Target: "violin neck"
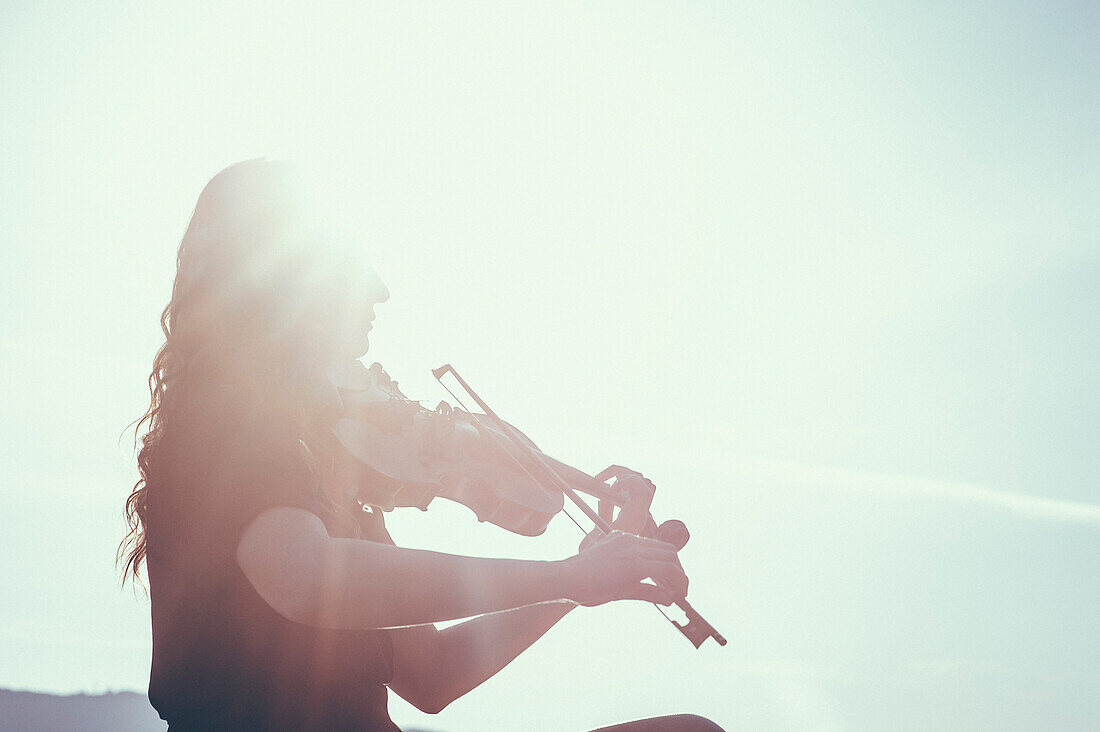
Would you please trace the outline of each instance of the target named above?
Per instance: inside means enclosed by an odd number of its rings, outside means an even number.
[[[619,506],[623,505],[625,499],[621,492],[610,486],[597,480],[585,472],[571,466],[541,452],[541,459],[550,466],[576,490],[601,500],[609,501]]]

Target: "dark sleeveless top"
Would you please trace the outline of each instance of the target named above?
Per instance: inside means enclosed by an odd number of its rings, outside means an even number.
[[[148,569],[152,616],[153,650],[148,698],[172,732],[194,730],[376,730],[397,731],[387,712],[387,683],[392,675],[392,648],[387,631],[332,630],[312,627],[284,619],[260,597],[236,564],[236,546],[244,529],[254,517],[272,505],[297,506],[315,514],[327,525],[330,535],[392,543],[378,511],[369,513],[354,505],[361,527],[349,530],[309,489],[309,478],[296,459],[297,442],[279,427],[283,421],[257,407],[243,390],[220,386],[190,400],[165,433],[157,474],[148,494]]]

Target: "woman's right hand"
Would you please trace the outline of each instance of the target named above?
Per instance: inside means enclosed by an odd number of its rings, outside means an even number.
[[[617,600],[628,599],[641,600],[666,605],[686,596],[689,581],[678,560],[676,547],[664,542],[618,531],[614,531],[562,563],[567,569],[567,598],[582,605],[594,606]],[[652,579],[655,584],[646,583],[645,579]]]

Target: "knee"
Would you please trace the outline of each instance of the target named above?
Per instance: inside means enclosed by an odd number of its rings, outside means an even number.
[[[674,722],[669,728],[678,732],[724,732],[722,728],[712,721],[702,716],[691,714],[683,714],[670,717],[670,722]]]

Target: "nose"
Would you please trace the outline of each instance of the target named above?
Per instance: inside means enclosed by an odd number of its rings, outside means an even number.
[[[377,295],[375,299],[379,303],[385,303],[390,297],[390,292],[384,283],[379,278],[377,281]]]
[[[387,301],[390,296],[390,292],[377,273],[371,266],[368,271],[367,284],[367,297],[376,303],[382,303]]]

